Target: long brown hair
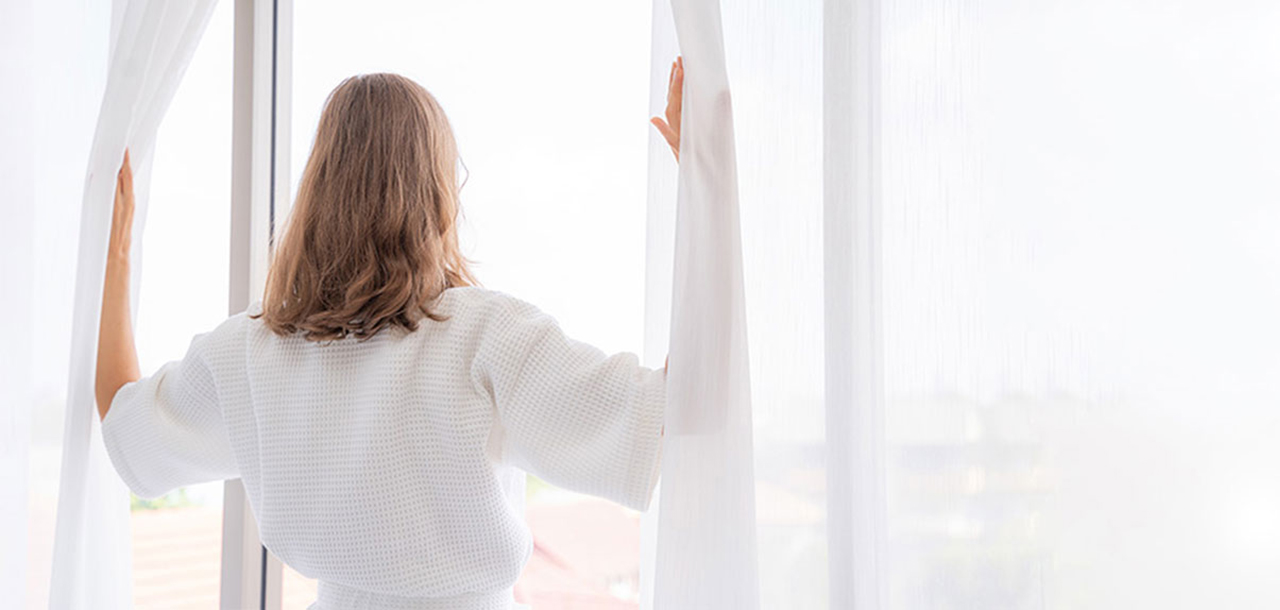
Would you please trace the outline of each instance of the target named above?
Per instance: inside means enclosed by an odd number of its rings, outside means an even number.
[[[322,341],[354,336],[365,340],[389,325],[415,331],[422,318],[442,320],[430,307],[444,289],[476,283],[459,248],[456,226],[459,211],[457,174],[458,154],[450,124],[434,97],[414,81],[395,74],[368,74],[347,78],[328,96],[286,229],[276,248],[267,278],[261,318],[279,336],[302,332],[307,340]]]

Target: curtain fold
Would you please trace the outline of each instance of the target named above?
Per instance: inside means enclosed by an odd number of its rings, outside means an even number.
[[[114,4],[108,72],[84,184],[73,313],[71,355],[67,393],[50,600],[51,609],[131,607],[130,547],[127,492],[114,472],[102,444],[93,390],[99,315],[115,177],[125,149],[129,147],[135,167],[136,205],[131,293],[136,314],[141,258],[137,250],[145,223],[152,152],[157,130],[212,12],[216,0],[151,1],[119,0]]]
[[[656,366],[670,352],[669,407],[678,433],[669,426],[657,506],[642,521],[641,607],[660,609],[824,608],[828,598],[828,539],[826,531],[826,433],[823,398],[822,147],[822,3],[818,0],[755,0],[739,3],[654,1],[650,110],[660,115],[665,101],[667,68],[677,52],[685,56],[685,111],[681,160],[675,164],[660,137],[651,138],[646,250],[646,358]],[[730,379],[722,383],[715,375],[728,372]]]
[[[718,0],[673,0],[671,25],[655,19],[655,39],[675,34],[685,67],[681,147],[675,207],[669,341],[668,403],[656,539],[654,568],[652,606],[659,609],[695,608],[748,610],[758,606],[751,402],[732,102],[726,66]],[[650,206],[669,204],[651,199]]]

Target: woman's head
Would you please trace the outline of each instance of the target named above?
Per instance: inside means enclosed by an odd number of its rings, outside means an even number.
[[[474,284],[466,259],[460,253],[456,229],[458,211],[457,150],[448,120],[433,96],[412,80],[393,74],[371,74],[347,78],[328,97],[286,229],[276,249],[269,272],[261,316],[268,327],[282,336],[301,331],[308,339],[321,341],[349,336],[368,338],[389,325],[414,330],[422,318],[440,319],[429,307],[446,288]]]

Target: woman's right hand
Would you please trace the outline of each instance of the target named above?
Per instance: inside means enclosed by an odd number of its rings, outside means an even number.
[[[665,120],[661,117],[652,117],[651,122],[657,129],[668,143],[678,162],[679,158],[682,103],[683,65],[682,57],[678,57],[672,64],[669,80],[669,88],[665,113]]]

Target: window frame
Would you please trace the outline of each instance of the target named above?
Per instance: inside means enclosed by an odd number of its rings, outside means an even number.
[[[243,312],[263,290],[278,215],[283,218],[289,206],[290,125],[292,56],[292,0],[234,0],[234,38],[231,217],[230,233],[228,315]],[[233,610],[247,608],[278,610],[282,607],[282,563],[263,546],[242,482],[236,479],[224,482],[219,608]]]

